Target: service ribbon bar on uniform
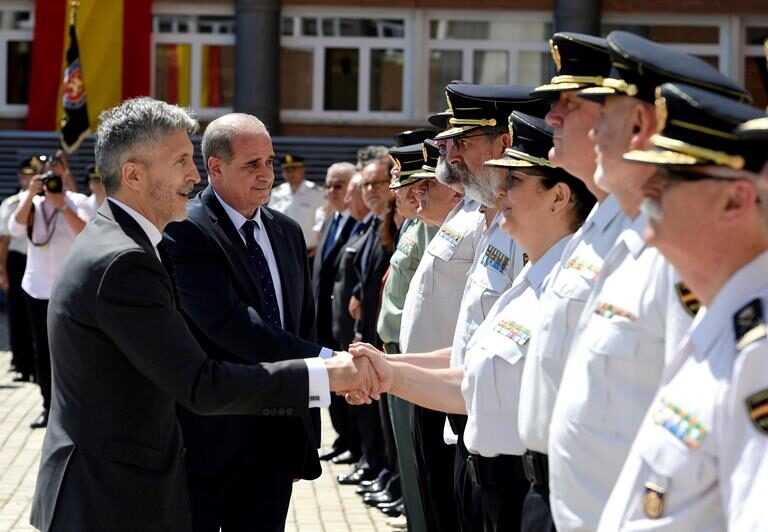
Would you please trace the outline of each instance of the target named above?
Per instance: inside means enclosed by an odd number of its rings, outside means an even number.
[[[494,327],[494,331],[512,340],[519,345],[524,345],[531,337],[531,330],[512,320],[500,320]]]
[[[692,449],[697,449],[703,439],[709,432],[708,428],[694,416],[687,412],[683,409],[665,398],[661,398],[661,404],[653,415],[653,421],[658,425],[662,426],[687,446]]]

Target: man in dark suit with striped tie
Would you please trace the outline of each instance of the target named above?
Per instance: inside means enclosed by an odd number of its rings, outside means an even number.
[[[332,355],[331,349],[315,342],[315,315],[306,246],[298,223],[266,206],[274,179],[273,167],[274,153],[270,136],[262,122],[250,115],[231,113],[212,122],[206,130],[201,144],[210,185],[188,204],[188,220],[168,227],[165,235],[175,264],[182,309],[192,330],[210,358],[249,363]],[[200,416],[180,407],[179,416],[186,443],[194,530],[200,532],[254,530],[274,532],[283,531],[294,480],[317,478],[321,472],[317,454],[319,443],[319,414],[316,408],[301,419],[279,415],[266,417],[222,416]],[[319,399],[309,406],[327,406],[331,400],[323,401]]]

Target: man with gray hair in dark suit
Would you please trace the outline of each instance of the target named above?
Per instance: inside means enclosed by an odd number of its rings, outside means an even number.
[[[211,360],[196,342],[179,311],[172,268],[161,240],[161,232],[169,222],[186,218],[187,196],[200,178],[193,161],[193,147],[188,136],[197,130],[197,122],[183,109],[149,98],[132,99],[101,114],[95,156],[109,197],[76,240],[61,269],[51,297],[49,315],[53,377],[53,398],[30,520],[40,530],[188,531],[192,528],[184,458],[184,443],[176,417],[176,402],[197,413],[303,416],[307,413],[313,388],[339,390],[361,387],[370,390],[371,372],[354,366],[347,354],[328,359],[312,380],[309,368],[314,361],[297,360],[260,364],[243,364]]]

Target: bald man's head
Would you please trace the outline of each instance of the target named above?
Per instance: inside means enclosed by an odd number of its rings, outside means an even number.
[[[204,161],[208,161],[209,157],[213,156],[230,163],[234,154],[233,145],[234,139],[238,134],[249,133],[264,133],[268,135],[266,127],[262,121],[252,115],[241,113],[229,113],[211,122],[206,129],[202,140],[201,147]]]

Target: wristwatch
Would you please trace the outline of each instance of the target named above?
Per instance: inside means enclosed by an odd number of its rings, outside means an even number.
[[[57,207],[56,210],[61,213],[65,212],[69,207],[68,206],[65,202],[61,207]]]

